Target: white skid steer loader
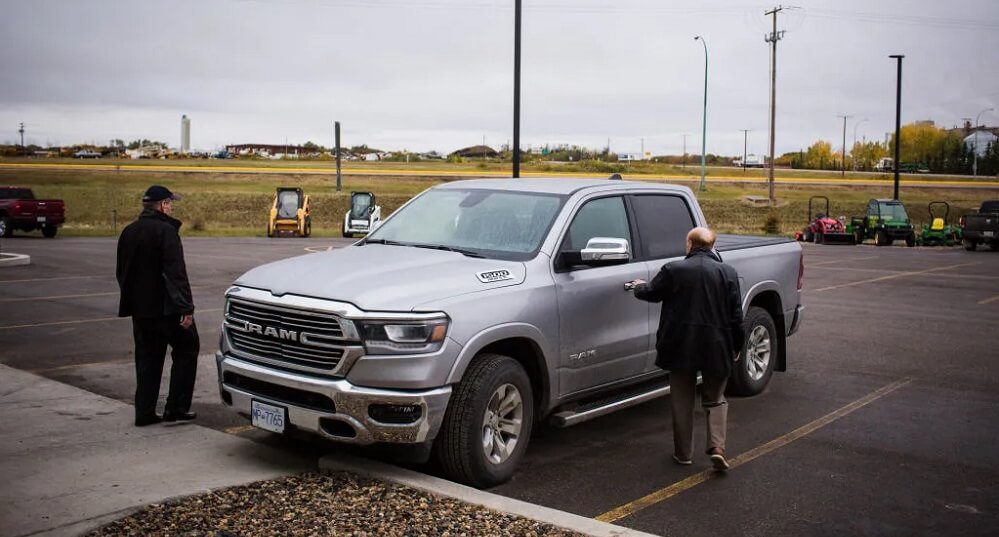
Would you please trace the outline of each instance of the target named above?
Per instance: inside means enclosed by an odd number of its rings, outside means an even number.
[[[367,234],[380,224],[381,220],[381,207],[376,204],[375,195],[370,192],[352,192],[350,210],[345,214],[343,228],[343,237],[348,237],[352,238],[355,234]]]

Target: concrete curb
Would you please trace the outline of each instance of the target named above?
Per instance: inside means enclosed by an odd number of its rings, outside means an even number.
[[[435,477],[375,461],[342,454],[324,456],[319,459],[320,471],[344,471],[385,481],[393,482],[491,509],[496,511],[552,524],[564,529],[595,537],[655,537],[651,534],[603,522],[566,512],[541,506],[491,493]]]
[[[26,265],[30,264],[30,256],[25,254],[0,253],[0,267],[5,267]]]

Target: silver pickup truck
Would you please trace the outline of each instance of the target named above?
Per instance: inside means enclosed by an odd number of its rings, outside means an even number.
[[[404,444],[426,457],[434,454],[449,477],[481,488],[507,481],[524,454],[535,423],[543,419],[556,426],[568,426],[669,393],[668,375],[653,364],[660,306],[635,299],[626,282],[652,278],[663,265],[683,257],[687,230],[706,223],[696,200],[687,187],[613,180],[549,179],[498,179],[450,182],[429,189],[408,202],[365,239],[341,249],[282,260],[249,270],[227,292],[217,363],[221,401],[259,427],[280,433],[295,429],[352,444]],[[786,340],[801,324],[802,251],[797,243],[783,239],[721,235],[716,248],[725,261],[738,269],[748,342],[730,383],[733,393],[749,396],[763,391],[774,372],[786,369]]]

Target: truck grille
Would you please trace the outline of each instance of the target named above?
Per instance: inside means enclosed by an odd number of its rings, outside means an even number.
[[[335,369],[344,353],[344,334],[338,319],[333,315],[231,299],[228,303],[225,318],[226,331],[233,349],[249,359],[262,359],[268,363],[329,372]]]

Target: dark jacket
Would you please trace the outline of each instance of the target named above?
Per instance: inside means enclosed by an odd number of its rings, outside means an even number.
[[[184,315],[193,313],[194,305],[184,259],[183,251],[178,231],[181,225],[180,221],[155,210],[144,210],[135,221],[125,227],[119,238],[117,252],[117,266],[116,273],[121,293],[118,316],[148,318],[172,315]]]
[[[721,261],[714,252],[706,249],[694,249],[685,259],[664,266],[651,282],[636,287],[634,296],[645,301],[663,303],[657,337],[657,365],[665,370],[685,372],[701,372],[706,375],[725,377],[729,375],[736,352],[740,352],[744,343],[744,337],[740,290],[736,271]]]

